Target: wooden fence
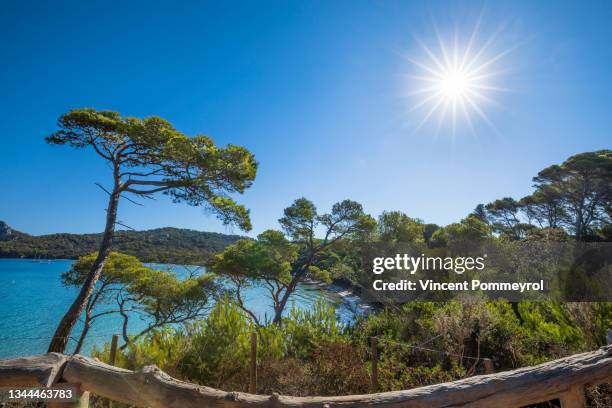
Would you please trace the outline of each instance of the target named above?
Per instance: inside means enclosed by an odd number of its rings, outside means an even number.
[[[117,401],[141,407],[166,408],[224,407],[229,408],[308,408],[367,407],[375,405],[383,408],[440,408],[445,407],[512,408],[559,398],[563,408],[576,408],[585,406],[584,386],[612,382],[612,346],[606,346],[595,351],[574,355],[535,366],[492,374],[476,376],[456,381],[401,391],[359,395],[328,397],[294,397],[275,394],[268,396],[237,392],[227,392],[174,379],[155,366],[148,366],[136,372],[115,367],[84,356],[71,356],[55,353],[0,361],[0,387],[73,386],[77,388],[81,397],[79,401],[71,404],[48,403],[47,407],[87,407],[89,392]]]

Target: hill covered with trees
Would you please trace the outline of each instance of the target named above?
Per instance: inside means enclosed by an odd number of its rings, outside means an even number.
[[[143,231],[117,231],[113,247],[117,250],[136,257],[144,262],[176,263],[189,264],[200,264],[206,261],[210,255],[239,240],[241,236],[174,228],[161,228]],[[78,257],[98,250],[103,235],[98,233],[86,234],[77,234],[63,233],[35,236],[14,230],[7,224],[0,221],[0,258],[74,259]]]

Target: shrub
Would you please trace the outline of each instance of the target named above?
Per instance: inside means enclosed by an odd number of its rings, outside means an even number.
[[[325,340],[320,342],[312,353],[307,366],[310,383],[309,390],[311,395],[345,395],[368,392],[370,378],[367,367],[368,363],[366,348],[360,345],[356,345],[346,340],[329,341]]]
[[[314,304],[311,310],[292,308],[287,317],[283,320],[282,333],[285,339],[287,346],[287,354],[294,357],[305,358],[317,347],[319,341],[334,341],[340,339],[343,335],[344,328],[337,321],[334,307],[321,300],[317,300]]]
[[[185,377],[196,382],[218,388],[247,367],[249,360],[250,338],[251,326],[245,314],[241,310],[228,300],[218,302],[206,319],[195,324],[188,329],[190,340],[189,346],[179,363],[179,368]]]

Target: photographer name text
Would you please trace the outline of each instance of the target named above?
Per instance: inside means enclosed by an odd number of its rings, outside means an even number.
[[[386,282],[380,279],[373,281],[372,285],[374,290],[379,291],[456,291],[520,291],[521,293],[529,291],[544,291],[544,281],[534,282],[484,282],[474,279],[470,281],[454,282],[436,282],[430,279],[413,281],[414,280],[401,280],[397,282]]]
[[[388,271],[403,271],[413,275],[420,271],[425,273],[429,271],[451,271],[458,275],[462,274],[467,271],[484,271],[487,254],[477,257],[432,257],[422,254],[416,257],[405,254],[397,254],[392,257],[378,257],[373,259],[372,266],[372,271],[376,276]],[[517,292],[544,291],[544,281],[534,282],[483,282],[477,279],[467,280],[456,282],[437,282],[431,279],[420,279],[416,280],[406,279],[388,282],[381,279],[373,280],[372,286],[375,291],[490,291],[506,292],[511,291]]]

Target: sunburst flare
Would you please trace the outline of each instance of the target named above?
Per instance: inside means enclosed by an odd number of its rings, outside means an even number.
[[[477,47],[479,23],[477,23],[467,42],[461,46],[458,33],[451,42],[444,42],[436,29],[437,47],[431,47],[421,41],[417,41],[424,54],[424,58],[420,60],[408,58],[418,73],[408,76],[411,80],[409,95],[416,98],[410,110],[422,112],[423,116],[417,128],[422,126],[435,116],[438,116],[438,128],[444,122],[450,122],[455,135],[459,120],[468,124],[474,134],[474,122],[478,119],[497,131],[484,106],[499,105],[495,98],[495,94],[511,90],[498,85],[499,77],[508,70],[499,68],[503,59],[514,47],[495,53],[491,57],[491,50],[495,35],[486,40],[481,46]]]

